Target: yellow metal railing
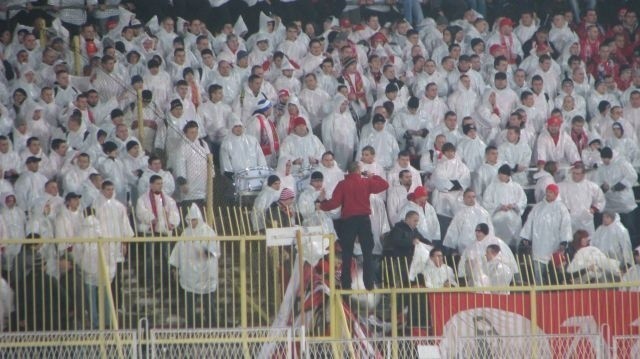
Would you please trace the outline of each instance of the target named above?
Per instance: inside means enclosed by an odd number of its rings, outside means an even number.
[[[333,239],[329,243],[329,253],[319,265],[313,267],[303,263],[295,266],[298,246],[268,247],[264,234],[251,232],[251,210],[245,208],[219,208],[205,212],[205,219],[218,234],[213,238],[181,237],[181,229],[170,236],[160,237],[148,236],[143,233],[134,238],[71,238],[0,240],[0,246],[6,248],[20,244],[22,248],[6,278],[14,289],[16,308],[6,330],[11,332],[54,331],[60,330],[83,331],[92,329],[91,311],[86,302],[85,274],[77,265],[59,280],[45,275],[46,262],[38,255],[44,246],[69,247],[71,251],[60,251],[60,258],[78,262],[73,256],[75,247],[82,244],[96,244],[98,249],[98,329],[120,331],[136,329],[140,319],[146,318],[151,328],[174,329],[226,329],[270,327],[278,320],[286,326],[296,327],[305,326],[307,337],[333,339],[355,338],[354,328],[365,320],[369,325],[369,335],[393,338],[420,335],[433,335],[432,318],[452,315],[452,309],[446,307],[430,308],[427,297],[434,294],[449,295],[456,307],[470,304],[488,306],[501,301],[530,309],[531,335],[546,324],[538,322],[541,313],[546,313],[565,303],[538,302],[538,294],[550,292],[570,292],[584,290],[616,291],[640,287],[638,282],[621,282],[618,276],[577,273],[571,276],[559,268],[550,267],[546,281],[553,284],[535,285],[530,274],[532,260],[527,256],[515,256],[521,273],[508,287],[467,287],[458,275],[459,264],[454,260],[449,263],[459,281],[458,286],[443,288],[426,288],[421,280],[409,282],[399,273],[408,271],[411,263],[397,258],[386,258],[382,263],[383,283],[374,290],[341,290],[336,283],[336,273],[340,266]],[[177,243],[192,243],[205,247],[214,243],[219,249],[216,257],[218,270],[217,287],[210,296],[192,295],[183,288],[180,278],[180,268],[170,265],[169,258]],[[597,296],[572,305],[577,307],[593,305],[615,307],[617,315],[628,316],[633,310],[605,297]],[[115,345],[115,351],[105,344],[102,351],[125,357],[127,341],[116,336],[110,339],[109,345]],[[113,248],[128,247],[123,259],[114,267],[103,247],[114,243]],[[268,337],[260,339],[243,334],[240,339],[244,344],[244,354],[252,353],[256,342],[269,342]],[[296,271],[300,274],[296,292],[287,294],[287,287]],[[284,223],[278,212],[267,215],[269,223]],[[391,357],[400,357],[403,349],[391,342]],[[338,357],[343,349],[332,343],[333,356]],[[461,294],[485,293],[479,300]],[[193,344],[200,339],[185,339],[183,345]],[[289,303],[286,313],[281,310],[283,303]],[[355,353],[353,347],[347,347],[348,352]],[[326,286],[326,292],[321,289],[321,283]],[[349,310],[343,310],[343,302]]]

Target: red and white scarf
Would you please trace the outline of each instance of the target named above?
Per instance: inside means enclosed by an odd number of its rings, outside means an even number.
[[[501,44],[505,51],[505,56],[510,64],[514,64],[516,61],[516,56],[513,52],[512,47],[513,49],[513,41],[512,34],[507,36],[500,34]]]
[[[156,200],[156,195],[153,191],[149,190],[149,195],[152,212],[156,220],[157,220],[155,225],[153,225],[153,232],[158,232],[157,227],[158,221],[159,223],[158,210]],[[163,214],[166,219],[166,214],[164,206],[165,202],[164,194],[161,190],[159,194],[161,196]]]
[[[264,116],[259,114],[257,116],[260,123],[260,145],[265,156],[272,154],[271,142],[267,130],[267,122],[270,127],[271,132],[273,137],[273,152],[279,152],[279,143],[278,136],[276,131],[275,124]]]
[[[366,97],[366,93],[364,87],[364,83],[361,76],[359,72],[354,72],[355,85],[351,79],[351,74],[345,73],[343,77],[349,86],[349,93],[352,94],[368,108],[368,105]]]

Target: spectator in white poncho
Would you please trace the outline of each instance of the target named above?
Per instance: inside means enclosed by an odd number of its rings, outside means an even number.
[[[511,178],[511,168],[506,163],[498,169],[497,179],[492,182],[487,188],[484,195],[483,202],[485,209],[490,213],[495,229],[496,235],[504,240],[512,248],[516,248],[519,241],[519,234],[522,227],[522,216],[527,205],[527,200],[526,195],[522,187]]]
[[[272,175],[267,178],[267,182],[254,201],[251,216],[251,223],[254,231],[259,231],[265,229],[265,211],[269,208],[271,204],[279,199],[281,188],[281,179],[276,175]]]
[[[190,205],[188,214],[185,218],[186,227],[181,237],[197,237],[199,240],[182,240],[177,243],[173,250],[169,259],[169,264],[177,268],[180,286],[185,291],[186,317],[187,322],[190,326],[209,327],[215,323],[215,293],[218,283],[218,258],[221,254],[218,242],[214,240],[216,233],[203,219],[202,214],[196,203]],[[198,301],[203,312],[196,317],[195,310]]]
[[[640,246],[633,251],[633,256],[635,264],[630,268],[626,272],[622,277],[622,282],[640,282]],[[629,291],[640,292],[640,285],[628,288]]]
[[[516,260],[508,246],[504,241],[489,233],[490,229],[488,223],[479,223],[474,230],[476,240],[467,247],[461,256],[458,269],[458,276],[466,278],[467,284],[479,286],[487,285],[487,278],[482,275],[489,276],[491,274],[483,271],[486,261],[486,256],[487,248],[492,245],[497,245],[500,249],[500,261],[508,267],[511,274],[519,273],[519,266]]]
[[[444,261],[444,257],[442,249],[435,247],[429,253],[428,259],[422,273],[424,277],[426,288],[439,288],[457,286],[458,284],[453,271]],[[413,261],[417,263],[416,258],[418,254],[416,250]]]
[[[590,245],[590,237],[587,231],[583,230],[579,230],[574,233],[570,250],[574,251],[572,256],[570,253],[570,261],[566,270],[573,278],[573,283],[588,283],[592,282],[599,283],[616,281],[620,276],[619,261],[608,257],[598,248]]]
[[[620,220],[620,216],[614,212],[604,212],[602,218],[602,224],[596,230],[592,237],[591,245],[599,249],[610,258],[617,259],[623,265],[632,266],[634,262],[631,243],[629,233]]]

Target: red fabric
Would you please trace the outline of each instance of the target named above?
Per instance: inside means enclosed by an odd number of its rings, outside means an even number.
[[[490,55],[491,53],[492,55],[497,51],[502,48],[501,45],[497,44],[495,44],[493,45],[489,48]]]
[[[547,186],[545,190],[548,191],[550,191],[556,194],[556,195],[559,194],[559,186],[557,184],[553,183],[548,185]]]
[[[389,185],[387,181],[376,175],[366,178],[362,177],[359,173],[351,173],[346,176],[345,179],[339,182],[334,190],[332,198],[321,203],[321,209],[325,211],[330,211],[342,205],[341,218],[347,218],[362,215],[371,215],[371,209],[369,197],[372,194],[380,193],[388,189]]]
[[[607,328],[601,331],[596,330],[594,334],[599,334],[603,344],[613,345],[613,337],[624,335],[636,338],[640,332],[637,326],[631,325],[640,315],[640,293],[606,289],[544,291],[536,293],[536,312],[535,321],[539,328],[539,334],[560,334],[565,335],[578,334],[572,342],[550,340],[549,344],[552,348],[553,358],[582,357],[596,357],[598,343],[580,338],[579,334],[587,333],[588,328]],[[455,293],[428,293],[427,295],[433,329],[432,335],[441,336],[445,334],[445,327],[453,327],[459,332],[473,331],[474,321],[463,322],[457,317],[464,312],[476,309],[490,323],[500,324],[514,331],[519,331],[531,326],[531,322],[522,319],[532,320],[531,297],[529,293],[512,293],[508,295],[497,294]],[[633,345],[621,345],[617,348],[618,357],[632,358]],[[511,314],[508,324],[503,321],[507,314]],[[455,338],[446,336],[446,340]]]
[[[501,28],[505,26],[509,26],[513,27],[513,22],[510,18],[504,17],[506,18],[501,19],[499,23],[499,27]]]
[[[554,117],[550,117],[547,121],[547,126],[561,126],[563,121],[562,118],[555,116]]]
[[[85,42],[86,46],[86,51],[89,58],[91,58],[96,54],[98,50],[96,45],[93,39],[86,39]]]
[[[428,196],[428,192],[426,188],[422,186],[418,186],[411,195],[415,199]]]
[[[191,88],[192,102],[196,108],[196,110],[199,106],[200,102],[200,95],[199,93],[197,84],[194,82],[193,81],[190,85]]]
[[[514,64],[516,62],[517,54],[513,52],[513,34],[506,36],[502,34],[500,34],[501,44],[505,51],[504,55],[510,64]]]
[[[348,84],[349,89],[349,93],[354,95],[358,100],[363,102],[366,108],[368,106],[364,84],[362,76],[359,72],[355,72],[354,75],[355,83],[352,82],[350,74],[345,73],[343,77]]]
[[[603,61],[598,60],[597,62],[593,62],[590,67],[590,72],[592,76],[597,79],[602,79],[608,76],[612,76],[616,79],[619,73],[619,68],[617,64],[612,60],[608,59],[609,60]]]
[[[588,39],[584,39],[584,40],[580,42],[580,46],[581,50],[580,52],[580,56],[585,63],[590,63],[595,56],[597,56],[600,44],[601,44],[601,40],[599,39],[592,41]]]
[[[582,150],[586,149],[588,145],[588,137],[585,131],[583,130],[578,133],[576,133],[573,129],[571,132],[571,137],[573,141],[576,145],[579,153],[581,155]]]
[[[268,136],[265,122],[268,122],[272,132],[274,144],[274,149],[276,153],[279,149],[279,142],[276,130],[274,123],[267,119],[262,115],[257,115],[260,123],[260,145],[264,155],[266,156],[272,154],[269,138]]]

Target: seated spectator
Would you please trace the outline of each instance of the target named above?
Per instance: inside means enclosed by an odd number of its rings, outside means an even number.
[[[229,134],[223,139],[220,148],[220,162],[222,171],[227,175],[235,173],[249,168],[261,166],[266,166],[266,160],[257,140],[252,136],[245,135],[243,123],[235,116],[235,122],[230,124],[231,130]]]
[[[590,246],[590,238],[588,233],[584,230],[577,230],[574,234],[570,247],[568,249],[570,261],[566,270],[573,278],[573,283],[598,283],[619,281],[620,276],[619,261],[608,257],[600,250],[596,247]]]
[[[266,224],[267,228],[285,228],[294,226],[298,221],[293,205],[295,201],[295,194],[290,188],[284,188],[280,193],[278,200],[270,204],[270,205],[265,212]]]
[[[482,274],[490,277],[490,273],[484,272],[483,267],[487,259],[486,255],[488,246],[497,245],[500,249],[500,261],[509,267],[509,273],[514,274],[519,273],[519,266],[513,254],[506,243],[496,236],[489,234],[489,227],[487,223],[480,223],[475,228],[475,241],[469,245],[461,255],[458,270],[458,277],[466,279],[467,285],[474,286],[478,286],[487,285],[486,278],[482,277]]]
[[[254,231],[259,231],[265,229],[265,219],[266,221],[265,213],[272,203],[278,201],[281,190],[281,183],[280,178],[276,175],[272,175],[267,178],[266,184],[259,193],[254,201],[251,216],[251,223]]]
[[[500,287],[509,286],[513,279],[513,273],[510,265],[506,263],[502,256],[503,251],[499,245],[496,244],[487,245],[485,256],[486,256],[486,261],[482,266],[482,270],[486,276],[485,282],[484,282],[479,286]],[[509,292],[501,292],[504,294],[509,294]]]
[[[444,261],[444,257],[442,249],[435,246],[429,253],[429,260],[423,273],[426,288],[441,288],[454,287],[458,285],[452,268],[447,265]]]
[[[634,264],[632,267],[628,268],[622,277],[622,282],[636,282],[640,281],[640,247],[637,247],[633,252]],[[640,285],[635,287],[629,287],[628,289],[629,291],[640,292]]]
[[[628,230],[622,224],[619,215],[613,212],[605,211],[602,216],[602,224],[596,230],[591,239],[591,245],[599,249],[610,258],[617,259],[620,263],[622,269],[633,266],[634,262],[630,238]]]

